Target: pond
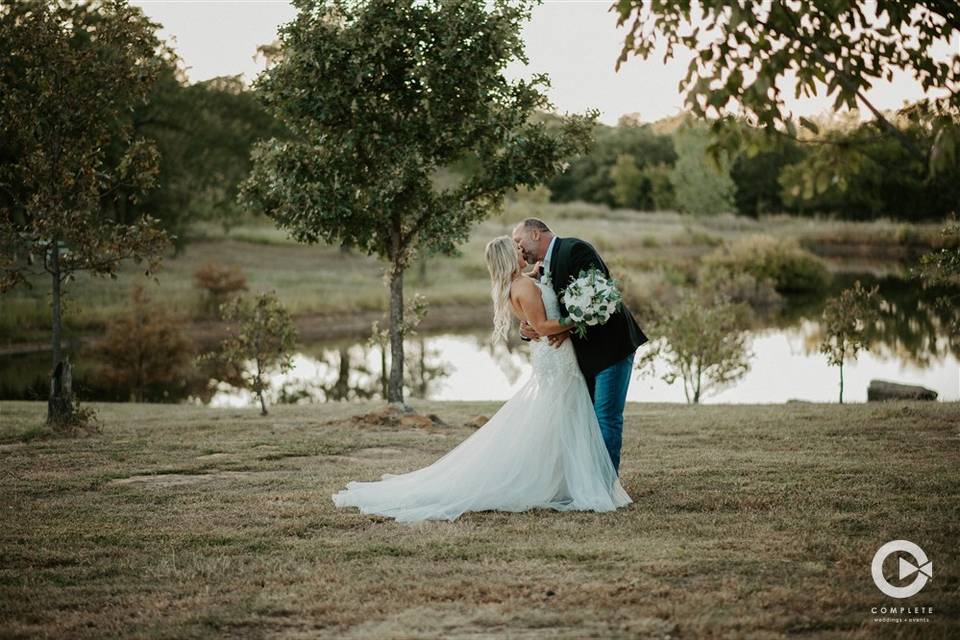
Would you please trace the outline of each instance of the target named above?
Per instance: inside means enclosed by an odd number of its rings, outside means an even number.
[[[844,367],[845,401],[864,402],[871,378],[921,385],[937,391],[940,401],[960,401],[960,337],[947,330],[953,310],[938,310],[925,303],[914,284],[892,277],[876,280],[890,305],[878,330],[871,337],[871,348]],[[765,326],[749,332],[750,370],[738,382],[702,397],[703,403],[781,403],[790,400],[837,402],[839,373],[818,350],[820,328],[817,321],[825,296],[793,300]],[[473,331],[419,335],[406,342],[407,396],[435,400],[506,400],[516,391],[531,374],[527,345],[514,338],[507,344],[492,344],[487,328]],[[302,344],[289,373],[271,375],[274,402],[305,403],[382,397],[381,349],[359,340]],[[46,395],[49,354],[37,354],[0,357],[0,399],[42,399]],[[244,406],[252,403],[250,393],[227,384],[200,377],[169,388],[148,390],[149,400],[204,403],[213,406]],[[85,400],[127,400],[130,390],[105,388],[98,384],[96,355],[76,353],[76,387]],[[681,381],[668,385],[657,377],[642,376],[636,370],[627,396],[630,401],[685,402]],[[833,287],[847,286],[852,275]]]

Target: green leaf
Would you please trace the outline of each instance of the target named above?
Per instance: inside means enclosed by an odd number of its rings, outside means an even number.
[[[820,130],[818,126],[813,122],[805,117],[800,116],[799,121],[801,126],[805,128],[815,134],[819,134]]]

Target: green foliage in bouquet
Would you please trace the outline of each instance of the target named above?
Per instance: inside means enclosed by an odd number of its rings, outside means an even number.
[[[579,276],[571,281],[562,294],[561,299],[574,325],[573,331],[581,338],[585,338],[588,327],[605,324],[614,313],[622,308],[622,295],[619,289],[619,283],[615,280],[609,279],[595,266],[580,272]]]

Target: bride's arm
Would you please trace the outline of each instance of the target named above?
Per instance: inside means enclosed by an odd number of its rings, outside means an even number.
[[[551,320],[547,319],[540,290],[532,280],[525,278],[518,278],[514,283],[511,289],[511,298],[520,309],[522,314],[521,319],[526,319],[540,336],[549,336],[566,332],[571,329],[571,323],[567,317],[559,320]]]

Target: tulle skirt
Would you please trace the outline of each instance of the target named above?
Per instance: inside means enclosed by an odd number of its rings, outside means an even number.
[[[538,372],[535,363],[533,376],[488,422],[453,449],[429,466],[404,474],[384,474],[379,481],[364,482],[354,481],[331,497],[337,507],[358,507],[362,513],[383,515],[404,522],[427,520],[454,520],[467,511],[494,510],[516,512],[535,509],[610,511],[633,502],[621,485],[605,446],[583,376],[575,366]],[[573,351],[569,341],[561,347]]]

